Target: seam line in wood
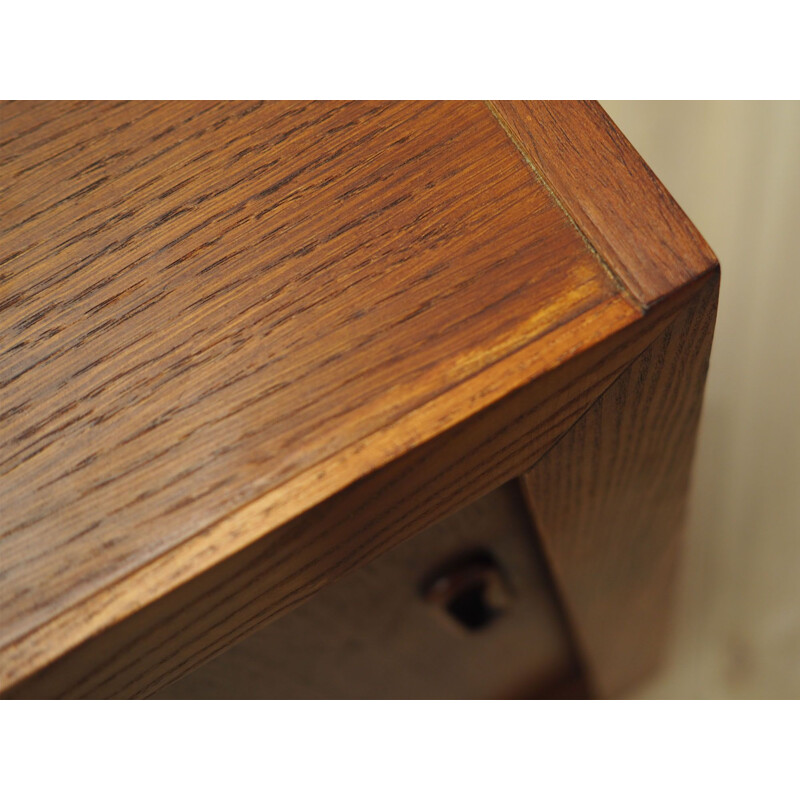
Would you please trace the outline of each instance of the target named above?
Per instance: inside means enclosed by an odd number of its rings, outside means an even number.
[[[521,155],[524,161],[533,173],[538,182],[543,186],[553,201],[565,216],[571,225],[575,229],[590,252],[595,258],[612,282],[618,292],[632,306],[643,314],[646,310],[646,306],[641,303],[631,294],[621,277],[613,270],[590,240],[539,170],[522,144],[507,124],[492,101],[483,101],[498,124]]]
[[[541,453],[531,467],[531,470],[552,451],[570,432],[575,425],[579,424],[585,415],[590,412],[593,405],[612,389],[636,360],[674,321],[681,309],[677,309],[650,330],[646,339],[641,342],[642,346],[620,370],[612,380],[582,412],[575,418],[570,427],[558,436],[547,449]]]
[[[531,468],[546,457],[570,432],[573,427],[578,424],[585,415],[591,411],[592,406],[610,391],[634,362],[674,322],[686,305],[681,305],[671,309],[661,320],[654,320],[654,324],[642,341],[642,346],[624,367],[622,367],[616,377],[599,393],[595,399],[580,415],[576,417],[569,429],[565,430],[548,448],[539,455]],[[684,297],[687,304],[704,289],[705,285],[719,279],[720,271],[716,269],[705,273],[676,291],[673,295],[669,295],[660,302],[676,297]],[[643,315],[648,319],[653,319],[654,313]],[[665,303],[663,308],[667,308]]]

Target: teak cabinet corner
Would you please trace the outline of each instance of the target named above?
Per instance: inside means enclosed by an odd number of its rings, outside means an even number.
[[[655,667],[665,646],[685,499],[715,319],[720,267],[708,245],[598,104],[569,102],[92,102],[11,104],[0,105],[0,691],[6,697],[442,697],[617,696]]]

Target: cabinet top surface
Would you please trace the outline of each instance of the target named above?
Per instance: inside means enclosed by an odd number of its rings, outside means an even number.
[[[61,613],[131,578],[138,570],[199,537],[213,537],[218,521],[261,502],[260,536],[401,453],[480,410],[498,396],[568,358],[581,342],[562,333],[602,318],[611,330],[638,313],[487,105],[480,103],[72,103],[0,105],[0,655]],[[492,368],[525,350],[528,374],[508,374],[500,383]]]

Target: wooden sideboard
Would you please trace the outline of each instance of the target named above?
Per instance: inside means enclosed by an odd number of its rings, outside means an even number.
[[[593,696],[616,696],[655,666],[665,644],[692,453],[714,325],[720,271],[715,256],[668,193],[597,104],[540,102],[148,102],[0,103],[0,691],[6,697],[489,697],[552,695],[574,685]]]

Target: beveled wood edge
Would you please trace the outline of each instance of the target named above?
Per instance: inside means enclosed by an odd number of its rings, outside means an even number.
[[[0,651],[0,696],[44,696],[17,692],[18,687],[37,684],[38,675],[89,643],[100,642],[122,624],[194,581],[213,568],[225,564],[247,548],[289,526],[298,514],[290,513],[289,500],[299,493],[307,510],[326,507],[353,484],[427,444],[434,443],[477,410],[486,412],[499,406],[505,397],[537,384],[567,364],[604,349],[629,348],[619,372],[634,360],[708,281],[718,279],[719,267],[676,290],[663,302],[645,314],[624,296],[616,296],[579,316],[563,327],[510,355],[403,418],[407,438],[399,440],[394,426],[378,430],[368,439],[341,452],[299,475],[296,479],[223,518],[179,546],[129,574],[109,588],[92,595]],[[547,358],[552,353],[546,341],[576,342],[570,361]],[[421,434],[431,429],[425,422],[442,414],[440,403],[449,405],[448,425],[436,435]],[[580,414],[536,456],[539,461],[579,419]],[[474,387],[471,404],[465,408],[462,391]],[[365,474],[363,451],[375,453]],[[426,525],[422,524],[407,533],[412,536]],[[495,487],[485,486],[478,495]],[[326,585],[320,582],[311,593]],[[239,640],[233,637],[225,647]],[[582,338],[588,331],[593,338]],[[126,690],[119,696],[131,696]]]
[[[0,695],[87,640],[105,631],[262,538],[267,537],[307,511],[325,504],[351,485],[422,446],[441,437],[464,421],[497,405],[499,401],[527,385],[535,384],[560,366],[596,348],[640,319],[642,313],[621,296],[613,296],[542,337],[529,343],[408,414],[395,423],[350,446],[202,530],[189,539],[132,572],[105,589],[68,608],[38,628],[0,650]]]
[[[603,265],[632,300],[644,311],[706,274],[720,269],[718,259],[705,240],[674,199],[598,102],[552,101],[486,101],[489,110],[517,147],[540,181],[549,191]],[[594,180],[578,180],[577,176],[594,176]]]
[[[204,663],[273,619],[309,599],[319,589],[487,491],[531,468],[564,436],[625,369],[670,325],[684,305],[668,303],[646,316],[636,316],[601,341],[520,388],[449,431],[408,452],[271,533],[261,537],[223,561],[78,645],[58,660],[3,692],[8,697],[146,697]],[[269,583],[287,583],[280,574],[316,558],[309,574],[285,587],[276,595]],[[478,479],[461,477],[478,441],[489,435],[491,455],[477,454]],[[416,481],[431,498],[431,484],[444,493],[432,504],[415,494],[413,485],[402,500],[402,484]],[[305,550],[309,537],[325,537],[323,563]],[[294,549],[289,565],[273,564],[276,552],[284,555]],[[507,421],[522,409],[527,418],[522,427]],[[535,440],[531,446],[524,433],[521,451],[518,435],[529,428]],[[345,558],[330,540],[344,542]]]
[[[13,697],[147,696],[245,637],[270,620],[309,599],[319,589],[426,527],[432,522],[530,468],[579,420],[585,410],[679,313],[688,296],[705,281],[682,291],[683,302],[665,304],[644,317],[620,297],[606,302],[591,321],[583,320],[596,334],[592,344],[581,338],[587,331],[571,331],[579,342],[574,357],[555,365],[450,430],[408,451],[267,535],[258,516],[265,503],[256,503],[220,523],[212,533],[225,537],[226,557],[219,557],[219,539],[195,538],[174,558],[153,562],[130,580],[84,602],[30,637],[12,654],[7,666],[17,668],[14,676],[2,675],[2,695]],[[460,430],[461,461],[467,459],[476,425],[485,433],[487,415],[500,430],[522,397],[525,408],[532,400],[562,421],[557,424],[547,423],[544,436],[527,462],[507,460],[509,431],[498,438],[499,466],[490,464],[476,483],[453,484],[451,475],[444,498],[420,513],[413,488],[404,496],[396,477],[421,471],[413,464],[452,458],[453,433]],[[264,582],[271,580],[273,553],[293,548],[293,538],[312,529],[326,539],[324,546],[332,556],[308,556],[318,562],[285,596],[263,591]],[[374,519],[377,506],[382,534],[366,525],[357,538],[350,535],[351,509],[362,511],[370,505],[368,518]],[[388,530],[381,516],[387,490],[392,497],[386,515],[395,517]],[[605,322],[605,335],[596,333],[596,324]],[[540,440],[542,421],[532,423]],[[53,652],[53,640],[58,641],[60,653]],[[225,598],[227,606],[219,607],[219,597]],[[597,388],[587,394],[588,384]]]

